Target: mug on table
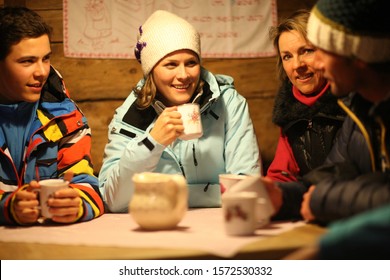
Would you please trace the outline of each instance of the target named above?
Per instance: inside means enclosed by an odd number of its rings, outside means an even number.
[[[222,197],[229,194],[233,193],[248,192],[253,192],[257,194],[256,205],[256,218],[258,225],[258,227],[262,227],[268,224],[274,212],[274,208],[271,200],[270,199],[266,188],[261,180],[261,175],[247,175],[236,183],[229,187],[225,193],[223,193]]]
[[[253,235],[256,229],[257,225],[256,207],[258,195],[254,192],[243,192],[231,193],[229,192],[222,196],[222,205],[224,221],[225,230],[228,235]]]

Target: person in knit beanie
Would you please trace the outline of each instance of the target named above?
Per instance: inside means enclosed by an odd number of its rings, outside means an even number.
[[[197,56],[200,61],[201,57],[201,48],[200,35],[190,23],[176,15],[164,10],[158,10],[152,14],[138,30],[137,41],[134,51],[136,59],[141,63],[143,74],[146,77],[157,63],[168,54],[178,50],[187,49],[193,51]]]
[[[348,138],[341,138],[340,145],[333,155],[329,159],[335,161],[350,161],[357,166],[362,166],[356,170],[360,173],[373,172],[389,173],[390,167],[389,155],[390,147],[390,120],[388,112],[390,108],[390,27],[387,23],[385,12],[383,12],[385,0],[361,0],[357,1],[347,0],[320,0],[313,8],[308,24],[308,39],[319,48],[316,57],[316,68],[322,71],[329,82],[331,86],[332,93],[338,96],[343,96],[351,92],[355,92],[354,102],[350,108],[339,102],[340,106],[346,111],[349,116],[343,130],[342,136],[354,135],[360,139]],[[361,191],[365,193],[366,199],[361,199],[359,196],[339,201],[339,203],[354,203],[361,211],[390,201],[389,179],[384,181],[383,195],[377,198],[377,193],[372,197],[366,195],[371,186],[361,185]],[[303,212],[306,219],[311,220],[320,215],[329,203],[323,204],[322,208],[318,206],[322,201],[312,187],[304,202],[307,207]],[[331,215],[325,214],[328,220],[331,216],[345,216],[336,212]],[[333,192],[341,193],[337,188],[330,188],[328,195]],[[354,214],[359,211],[350,208],[345,213]],[[377,186],[372,183],[372,192],[378,192]],[[367,199],[367,207],[362,207],[362,201]],[[339,209],[343,209],[348,205],[340,205]],[[351,143],[349,147],[344,143]],[[360,190],[355,188],[354,192]]]
[[[323,259],[389,259],[390,255],[390,221],[389,217],[390,209],[390,81],[390,27],[387,12],[387,0],[319,0],[312,10],[308,25],[308,38],[319,50],[316,56],[316,68],[323,72],[330,84],[333,94],[340,97],[354,91],[351,107],[339,102],[348,115],[333,150],[330,154],[325,165],[306,177],[311,186],[304,196],[301,210],[304,220],[330,223],[329,232],[319,241],[315,257]]]
[[[101,170],[99,176],[100,188],[109,210],[115,212],[127,212],[134,188],[131,178],[137,172],[153,172],[171,174],[182,174],[187,179],[189,194],[188,207],[221,207],[221,188],[219,184],[219,174],[224,173],[261,175],[261,160],[258,146],[246,99],[235,90],[233,78],[225,75],[215,75],[201,66],[201,46],[200,35],[192,25],[184,19],[168,11],[156,10],[139,28],[134,52],[136,59],[140,62],[143,78],[139,81],[123,104],[117,109],[114,117],[109,126],[109,140],[106,146]],[[199,139],[183,140],[179,138],[184,129],[181,114],[177,111],[179,106],[186,103],[199,103],[203,134]]]

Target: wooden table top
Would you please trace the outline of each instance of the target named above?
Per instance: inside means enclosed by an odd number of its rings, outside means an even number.
[[[256,231],[257,235],[250,238],[231,255],[226,256],[215,251],[209,250],[204,246],[195,246],[199,237],[199,245],[218,246],[216,239],[227,245],[239,240],[228,236],[223,231],[223,226],[219,224],[221,211],[219,208],[196,211],[190,211],[183,221],[181,230],[172,232],[141,232],[127,214],[106,214],[95,220],[88,222],[69,226],[53,225],[44,227],[36,226],[28,228],[14,227],[0,227],[0,260],[15,259],[38,259],[42,260],[59,259],[100,259],[105,260],[112,259],[116,260],[125,259],[255,259],[280,259],[297,250],[316,243],[318,238],[327,230],[316,225],[306,224],[288,229],[279,234],[264,234],[265,230]],[[161,237],[161,244],[177,236],[179,246],[158,246]],[[202,237],[199,232],[206,225],[209,229],[204,233],[210,237],[210,242],[200,240]],[[124,236],[133,240],[122,243],[107,240],[110,236],[114,239],[120,239]],[[194,242],[183,241],[190,245],[180,245],[180,238],[187,238]],[[151,240],[150,245],[143,245],[142,240]],[[84,241],[76,240],[83,237]],[[278,225],[271,222],[271,226]],[[97,239],[89,242],[89,239]],[[92,238],[84,237],[88,235]]]

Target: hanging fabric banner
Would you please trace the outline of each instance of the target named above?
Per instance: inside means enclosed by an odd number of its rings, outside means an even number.
[[[63,0],[63,15],[64,53],[66,57],[89,58],[134,58],[134,50],[138,28],[154,11],[160,9],[172,12],[191,22],[201,35],[202,57],[207,58],[243,58],[266,57],[276,55],[268,35],[269,28],[277,24],[276,0],[141,0]]]

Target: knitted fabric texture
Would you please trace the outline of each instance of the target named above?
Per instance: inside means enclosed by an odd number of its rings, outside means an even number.
[[[201,48],[200,43],[200,35],[190,23],[178,16],[167,11],[161,10],[157,10],[147,19],[143,25],[139,27],[139,32],[137,36],[137,43],[134,50],[136,59],[141,63],[144,76],[147,76],[158,62],[167,55],[178,50],[188,49],[196,53],[200,59]]]
[[[324,50],[340,55],[350,57],[356,57],[368,63],[381,63],[390,61],[390,24],[387,6],[387,0],[319,0],[312,10],[309,19],[307,28],[308,34],[308,39],[315,45]]]

